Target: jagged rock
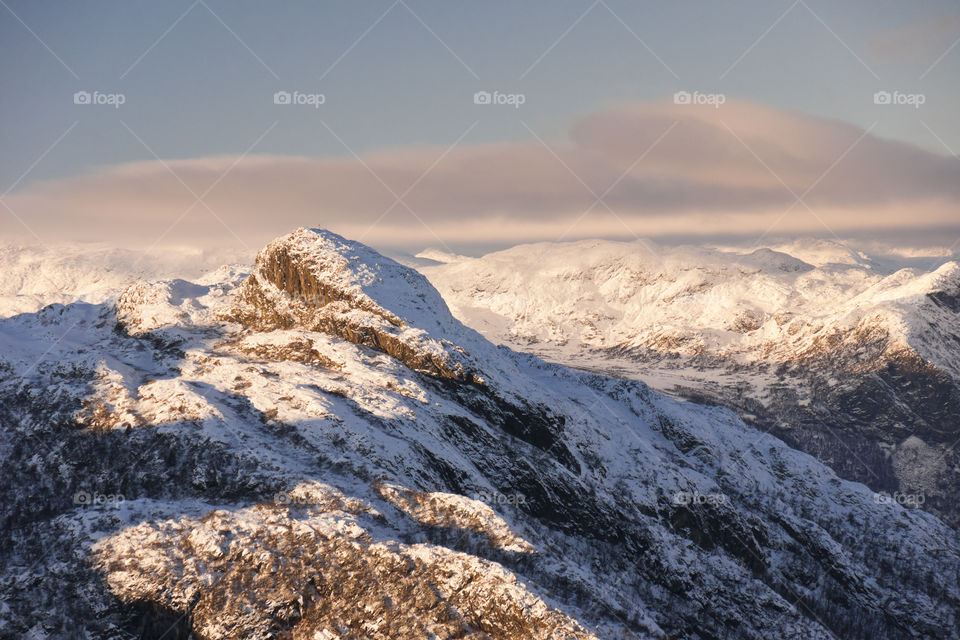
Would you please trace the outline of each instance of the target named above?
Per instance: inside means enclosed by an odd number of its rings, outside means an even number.
[[[483,380],[471,369],[464,350],[446,341],[435,339],[416,322],[429,312],[447,320],[449,314],[440,296],[425,279],[386,258],[364,261],[370,250],[326,231],[299,229],[292,234],[273,242],[258,254],[253,272],[242,286],[237,306],[223,315],[259,331],[296,328],[326,332],[360,345],[378,349],[400,360],[413,369],[440,377],[480,384]],[[375,298],[366,292],[371,289]]]

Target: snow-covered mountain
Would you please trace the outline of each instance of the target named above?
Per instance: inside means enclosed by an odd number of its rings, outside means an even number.
[[[456,320],[427,278],[361,245],[324,231],[301,229],[265,247],[249,275],[229,267],[199,279],[134,284],[113,303],[56,305],[0,321],[0,496],[0,636],[43,638],[742,638],[960,638],[960,542],[957,532],[929,513],[880,498],[865,486],[839,479],[827,466],[748,426],[727,409],[673,400],[637,382],[575,371],[494,345]],[[744,264],[799,266],[797,261],[762,252]]]
[[[20,313],[33,313],[52,303],[68,304],[77,301],[100,303],[114,299],[127,285],[142,279],[196,278],[227,263],[249,261],[246,252],[226,249],[205,251],[184,247],[179,248],[125,249],[103,245],[77,243],[44,245],[7,242],[0,245],[0,319]]]
[[[805,240],[753,251],[656,246],[648,242],[591,241],[527,245],[473,259],[457,257],[421,269],[444,296],[456,316],[491,339],[572,366],[641,379],[657,389],[683,397],[733,408],[749,423],[826,462],[842,476],[919,503],[956,525],[960,522],[960,457],[955,449],[960,435],[960,266],[947,255],[874,258],[835,242]],[[899,269],[898,261],[914,265]]]

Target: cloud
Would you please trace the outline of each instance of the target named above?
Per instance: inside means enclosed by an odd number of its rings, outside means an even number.
[[[867,41],[867,52],[875,59],[885,62],[907,62],[925,65],[930,65],[951,46],[956,39],[960,30],[960,10],[949,13],[928,17],[887,29],[880,30],[871,35]]]
[[[574,121],[566,138],[544,145],[539,141],[435,147],[384,149],[361,157],[314,158],[266,155],[140,162],[108,167],[86,176],[35,184],[4,200],[44,240],[104,240],[131,244],[247,244],[254,247],[299,225],[322,226],[378,246],[409,247],[477,242],[502,243],[596,236],[651,236],[685,234],[760,234],[772,228],[779,233],[854,233],[960,225],[960,161],[897,142],[877,138],[850,124],[730,99],[719,108],[658,102],[623,105]],[[23,232],[11,215],[0,222],[4,234]],[[801,194],[813,212],[794,201]]]

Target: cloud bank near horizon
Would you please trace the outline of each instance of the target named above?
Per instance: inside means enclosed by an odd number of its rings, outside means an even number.
[[[728,101],[719,108],[658,102],[623,105],[577,119],[563,140],[542,140],[534,132],[526,142],[387,149],[357,157],[315,158],[270,155],[222,156],[180,160],[139,162],[107,167],[88,175],[34,184],[3,199],[42,241],[102,241],[133,246],[168,245],[246,245],[255,247],[298,226],[320,226],[376,246],[407,247],[608,237],[777,234],[862,235],[956,227],[960,236],[960,160],[880,138],[850,124],[742,101]],[[9,236],[28,233],[13,215],[0,209],[0,233]]]

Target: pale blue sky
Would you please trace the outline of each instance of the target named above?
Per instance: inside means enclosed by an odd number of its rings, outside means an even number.
[[[481,87],[526,93],[527,101],[519,115],[505,110],[480,112],[481,123],[470,135],[473,141],[522,139],[531,135],[517,120],[521,117],[541,135],[560,135],[571,118],[614,101],[660,99],[679,89],[700,89],[845,120],[865,127],[878,120],[876,133],[944,151],[921,123],[921,117],[951,148],[960,149],[960,125],[955,117],[960,83],[960,46],[953,50],[922,80],[918,78],[960,34],[959,30],[884,56],[871,43],[885,31],[958,11],[957,3],[888,1],[806,3],[855,53],[851,53],[802,3],[795,6],[721,81],[720,76],[791,6],[792,2],[606,2],[609,7],[680,77],[676,78],[601,4],[596,5],[521,81],[520,77],[593,3],[586,1],[463,2],[408,0],[407,4],[466,64],[462,65],[403,5],[397,5],[320,81],[322,75],[392,3],[385,1],[283,2],[205,0],[207,5],[251,48],[252,54],[201,4],[197,5],[121,79],[126,71],[192,5],[192,1],[95,0],[64,3],[45,0],[4,1],[80,78],[76,78],[5,8],[0,7],[0,50],[3,54],[0,183],[9,185],[76,119],[79,125],[31,174],[31,178],[68,175],[94,165],[149,158],[149,154],[117,120],[122,119],[162,157],[178,158],[242,152],[277,118],[281,123],[257,148],[262,152],[315,155],[343,154],[342,146],[315,121],[319,115],[356,151],[395,145],[453,142],[479,114],[468,98]],[[320,113],[304,109],[279,112],[271,102],[272,92],[280,87],[325,93],[327,101]],[[925,93],[928,101],[920,110],[879,110],[869,99],[878,87]],[[119,111],[76,108],[70,98],[76,89],[124,92],[128,101]]]
[[[15,193],[43,180],[87,174],[107,165],[153,159],[152,152],[167,160],[242,154],[269,129],[253,150],[257,154],[351,157],[344,144],[360,154],[383,148],[462,143],[528,142],[537,134],[547,140],[562,139],[575,119],[617,104],[669,99],[676,90],[721,92],[729,98],[838,119],[885,138],[902,141],[942,155],[960,149],[960,45],[960,6],[948,1],[865,0],[845,2],[770,0],[723,3],[704,1],[655,2],[542,0],[465,2],[448,0],[358,1],[171,0],[164,2],[141,0],[4,0],[0,10],[0,53],[4,59],[0,89],[0,193],[17,182]],[[476,90],[524,93],[527,102],[519,109],[477,107],[471,99]],[[324,93],[327,102],[319,109],[273,105],[276,90]],[[73,104],[76,90],[124,93],[127,102],[120,108]],[[877,89],[925,95],[923,107],[874,105],[873,94]]]

